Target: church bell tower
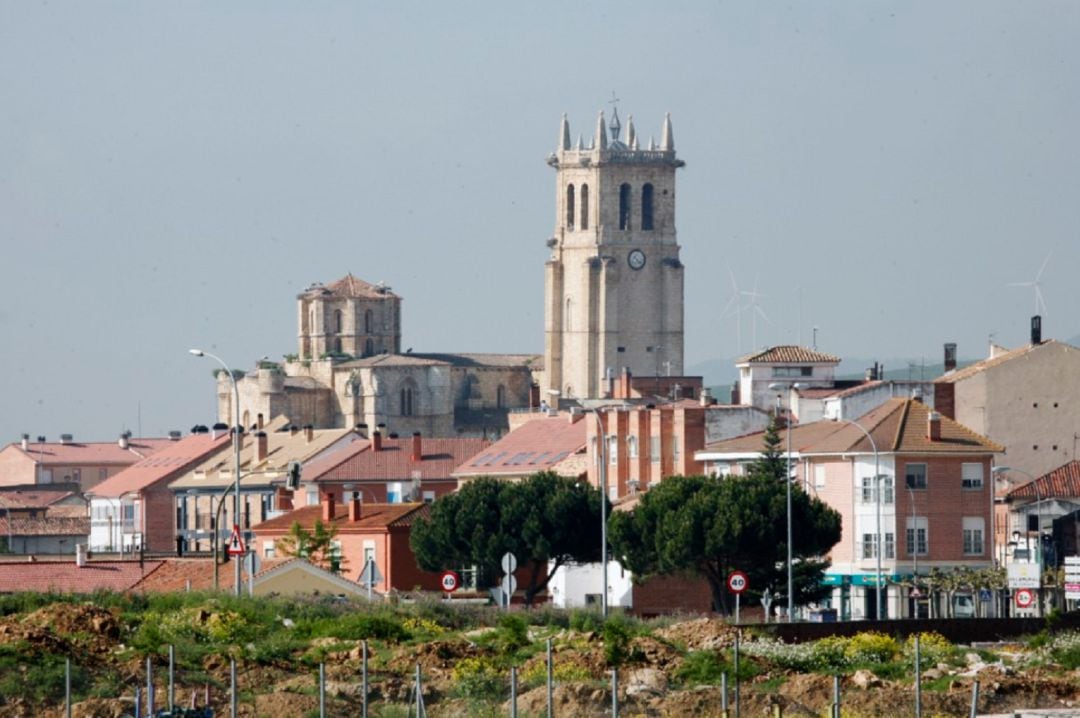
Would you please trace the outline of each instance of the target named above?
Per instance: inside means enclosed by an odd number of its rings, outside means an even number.
[[[683,375],[683,266],[680,260],[675,227],[675,170],[685,163],[676,158],[670,115],[664,118],[659,146],[651,138],[646,149],[640,148],[632,117],[628,117],[624,135],[616,108],[608,126],[601,111],[592,140],[587,147],[581,137],[572,145],[568,119],[563,115],[557,151],[548,157],[548,164],[556,170],[556,231],[548,243],[552,253],[545,266],[545,359],[546,387],[566,398],[602,398],[609,392],[605,378],[627,368],[636,376]]]

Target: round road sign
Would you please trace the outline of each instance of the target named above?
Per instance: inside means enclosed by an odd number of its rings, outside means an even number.
[[[440,583],[443,590],[448,593],[452,593],[458,589],[460,585],[460,580],[458,575],[454,572],[449,570],[442,573],[440,579]]]
[[[1028,608],[1032,606],[1034,602],[1034,593],[1029,589],[1018,589],[1015,593],[1014,598],[1017,606],[1021,608]]]
[[[745,591],[748,586],[748,579],[745,573],[738,571],[734,571],[728,576],[727,583],[729,590],[733,593],[739,594]]]

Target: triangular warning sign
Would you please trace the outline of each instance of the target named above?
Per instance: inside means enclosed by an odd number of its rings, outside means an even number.
[[[242,536],[238,525],[234,525],[232,533],[229,540],[229,546],[227,551],[230,556],[244,556],[247,552],[246,546]]]

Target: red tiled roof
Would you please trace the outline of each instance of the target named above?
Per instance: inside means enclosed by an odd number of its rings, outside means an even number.
[[[129,589],[135,592],[170,593],[188,590],[197,591],[213,591],[213,569],[212,558],[172,558],[161,560],[158,567],[149,572]],[[235,577],[233,565],[222,563],[219,567],[219,590],[231,590],[234,585]],[[275,565],[283,560],[263,559],[262,564],[263,568]],[[242,580],[246,585],[249,573],[243,569]]]
[[[8,508],[16,510],[47,509],[56,503],[75,494],[75,492],[64,489],[24,489],[6,490],[0,489],[0,508]],[[85,507],[80,503],[78,507],[85,513]]]
[[[101,590],[127,591],[145,576],[159,567],[162,562],[157,560],[137,561],[89,561],[82,567],[78,567],[74,561],[22,561],[0,563],[0,593],[13,593],[26,591],[75,593],[86,594]]]
[[[334,524],[339,534],[373,530],[399,526],[409,526],[416,517],[427,512],[429,506],[424,503],[367,503],[363,504],[360,521],[350,522],[348,514],[349,508],[347,502],[339,502],[335,504]],[[254,526],[251,530],[257,534],[287,532],[294,522],[299,522],[304,529],[310,530],[314,527],[316,520],[322,520],[322,505],[302,507]]]
[[[783,345],[769,348],[762,351],[746,355],[736,360],[736,364],[749,363],[838,363],[842,360],[838,357],[795,345]]]
[[[940,414],[941,440],[930,441],[927,436],[930,409],[923,402],[894,397],[858,418],[856,422],[871,434],[880,453],[999,453],[1004,451],[1003,447]],[[792,451],[804,454],[839,453],[849,452],[870,453],[873,446],[860,429],[848,422],[824,420],[807,424],[793,426],[791,432]],[[712,443],[705,449],[709,452],[747,453],[761,450],[764,431]]]
[[[488,440],[476,438],[421,438],[421,461],[412,461],[413,436],[399,439],[382,438],[382,449],[374,452],[371,441],[359,441],[340,451],[319,459],[304,467],[304,481],[342,481],[371,479],[384,480],[411,480],[418,471],[420,479],[449,479],[456,467],[487,448],[491,444]]]
[[[92,488],[88,493],[94,496],[115,498],[127,493],[137,492],[160,480],[172,477],[180,472],[185,471],[231,440],[230,434],[224,432],[216,437],[209,433],[190,435],[178,441],[174,441],[159,451],[123,470]]]
[[[508,434],[484,451],[458,466],[453,472],[453,476],[466,477],[493,475],[516,475],[529,474],[552,469],[568,457],[584,449],[586,445],[586,422],[581,417],[571,423],[566,413],[551,417],[542,417],[527,422]]]
[[[70,442],[60,443],[56,442],[30,443],[27,450],[23,450],[20,443],[14,443],[10,445],[44,466],[69,466],[130,465],[164,448],[173,442],[169,439],[137,439],[133,438],[129,440],[127,449],[121,448],[117,442],[100,442],[86,443]]]
[[[305,289],[301,296],[330,296],[340,298],[354,298],[377,299],[396,296],[389,288],[382,285],[374,285],[358,278],[349,273],[345,276],[326,285],[317,283]]]
[[[90,536],[90,519],[85,514],[85,507],[81,507],[85,515],[78,517],[56,516],[33,517],[33,518],[14,515],[10,518],[10,532],[8,516],[0,515],[0,536],[5,536],[9,534],[22,537],[37,536]]]
[[[1018,486],[1007,493],[1006,500],[1011,500],[1020,498],[1038,500],[1050,498],[1069,498],[1080,497],[1080,460],[1074,460],[1055,469],[1033,480]]]
[[[1060,344],[1054,340],[1048,340],[1039,344],[1022,346],[995,356],[969,365],[963,368],[955,370],[935,379],[935,383],[953,383],[976,375],[986,370],[1020,357],[1042,347]]]

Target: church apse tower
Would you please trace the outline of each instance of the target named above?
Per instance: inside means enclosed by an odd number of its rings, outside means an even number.
[[[545,266],[545,389],[556,390],[565,398],[598,398],[608,395],[607,375],[627,368],[636,376],[683,374],[683,266],[679,258],[675,221],[675,170],[685,163],[676,158],[670,115],[664,118],[659,146],[650,140],[647,149],[640,149],[632,117],[628,117],[625,138],[615,109],[609,127],[600,112],[592,142],[586,147],[581,138],[572,146],[568,119],[563,115],[557,151],[548,157],[548,164],[556,169],[556,227],[549,244],[553,253]]]

